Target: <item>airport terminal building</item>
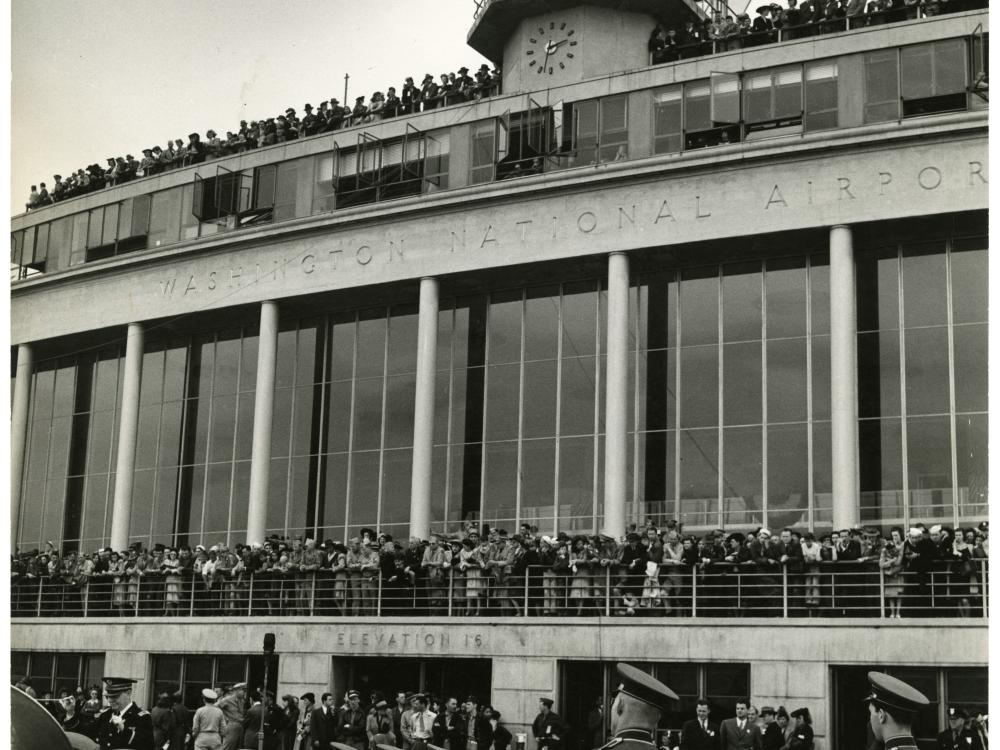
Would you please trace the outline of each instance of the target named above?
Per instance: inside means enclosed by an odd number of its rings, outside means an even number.
[[[676,518],[688,532],[792,527],[817,533],[854,526],[975,525],[987,518],[987,9],[977,9],[804,35],[652,65],[646,43],[657,20],[682,24],[705,11],[691,2],[488,0],[476,11],[468,43],[503,69],[502,94],[352,127],[147,177],[12,217],[12,545],[24,551],[54,540],[61,549],[258,542],[271,535],[345,540],[366,526],[401,538],[458,532],[467,524],[621,536],[630,525]],[[987,620],[983,609],[971,618],[494,617],[294,616],[145,617],[13,617],[10,640],[16,670],[58,683],[118,673],[139,679],[137,702],[148,707],[161,686],[258,679],[261,636],[277,633],[279,694],[381,685],[391,677],[428,690],[476,691],[501,710],[512,732],[528,732],[542,694],[571,719],[608,691],[616,660],[647,666],[688,702],[707,694],[725,719],[736,696],[812,711],[820,748],[856,748],[864,673],[888,666],[933,698],[923,733],[942,728],[948,703],[986,704]]]

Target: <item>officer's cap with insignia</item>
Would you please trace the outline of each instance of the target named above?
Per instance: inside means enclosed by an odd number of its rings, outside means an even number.
[[[950,706],[948,709],[948,720],[961,718],[962,719],[968,719],[968,713],[963,709],[959,707],[955,706]]]
[[[114,677],[102,677],[105,692],[109,695],[117,695],[126,692],[132,691],[133,687],[137,680],[128,678]]]
[[[872,671],[867,674],[870,685],[870,693],[864,700],[877,708],[881,708],[891,713],[895,711],[912,714],[929,705],[928,698],[911,686],[896,678],[881,672]]]
[[[636,699],[665,711],[669,708],[669,701],[679,700],[678,696],[668,687],[648,674],[630,665],[623,663],[618,663],[616,668],[620,680],[619,691]]]

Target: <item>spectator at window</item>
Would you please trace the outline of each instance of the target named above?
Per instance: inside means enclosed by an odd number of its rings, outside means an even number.
[[[754,35],[751,45],[755,45],[763,44],[770,41],[774,25],[770,16],[772,9],[770,5],[763,5],[756,8],[757,15],[753,20],[751,30]]]
[[[662,24],[657,24],[651,32],[647,45],[647,51],[650,53],[653,64],[657,64],[662,62],[662,51],[665,47],[666,37]]]
[[[419,111],[420,93],[420,89],[415,85],[412,77],[407,77],[402,88],[401,97],[401,114],[407,114]]]
[[[310,103],[306,103],[303,108],[305,113],[301,119],[300,128],[300,134],[304,137],[312,136],[319,132],[321,122],[317,116],[313,113],[313,107]]]

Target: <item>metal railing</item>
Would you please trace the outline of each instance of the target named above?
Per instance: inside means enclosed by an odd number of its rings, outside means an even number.
[[[616,566],[556,570],[532,566],[519,573],[450,569],[433,578],[354,571],[262,572],[234,576],[164,575],[150,572],[139,576],[93,575],[86,579],[21,576],[12,578],[11,613],[13,617],[78,617],[337,616],[433,616],[470,617],[619,616],[703,618],[774,617],[789,619],[819,617],[913,618],[918,617],[988,618],[988,561],[976,559],[970,563],[937,563],[931,570],[888,575],[875,563],[824,562],[796,571],[777,565],[762,571],[754,563],[663,566],[654,578]]]

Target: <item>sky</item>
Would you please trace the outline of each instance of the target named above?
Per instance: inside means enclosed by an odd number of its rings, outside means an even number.
[[[350,98],[394,85],[399,90],[405,77],[453,71],[464,65],[473,70],[486,60],[465,44],[475,8],[474,0],[151,0],[11,0],[11,213],[22,212],[32,184],[53,182],[52,177],[129,153],[141,159],[141,149],[212,128],[221,134],[238,128],[239,120],[275,116],[291,105],[301,115],[302,105],[336,97],[344,103],[344,75],[348,73]]]

